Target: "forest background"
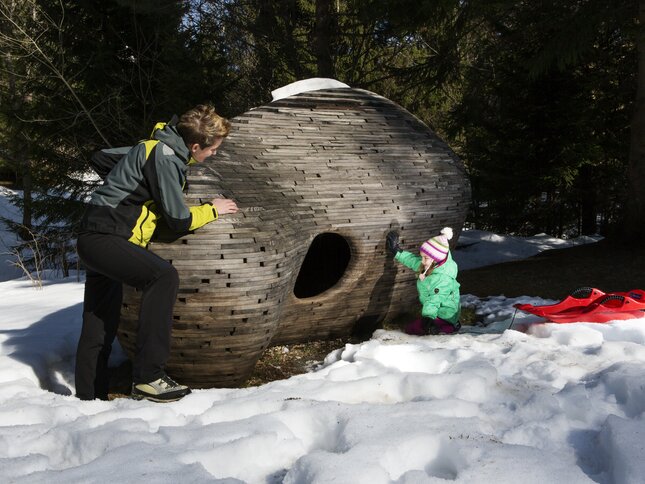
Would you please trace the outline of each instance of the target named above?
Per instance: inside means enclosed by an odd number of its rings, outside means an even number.
[[[146,137],[155,123],[200,103],[213,103],[221,114],[230,118],[271,101],[271,90],[308,77],[327,77],[383,95],[405,107],[442,136],[465,162],[472,187],[472,203],[467,225],[504,234],[531,235],[542,232],[562,238],[599,233],[628,243],[645,241],[645,0],[563,0],[555,2],[504,0],[77,0],[0,0],[0,179],[19,189],[23,223],[13,225],[29,247],[61,255],[57,263],[65,265],[84,198],[91,188],[84,178],[92,152],[103,147],[130,145]]]

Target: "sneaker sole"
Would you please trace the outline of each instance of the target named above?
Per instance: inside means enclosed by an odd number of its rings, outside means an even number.
[[[173,397],[161,398],[152,395],[134,394],[130,394],[130,398],[134,400],[140,401],[145,399],[153,402],[160,403],[174,402],[179,400],[183,398],[187,395],[191,393],[190,391],[180,396]]]

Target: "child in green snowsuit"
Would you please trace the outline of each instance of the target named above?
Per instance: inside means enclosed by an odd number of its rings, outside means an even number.
[[[453,234],[451,227],[445,227],[440,234],[421,244],[419,256],[400,249],[397,232],[390,232],[387,236],[387,248],[395,256],[395,260],[418,273],[417,286],[420,301],[422,305],[421,318],[408,324],[405,329],[406,333],[419,335],[428,334],[450,334],[456,332],[460,327],[459,319],[460,311],[460,285],[456,279],[458,271],[457,265],[452,258],[449,248],[449,242]]]

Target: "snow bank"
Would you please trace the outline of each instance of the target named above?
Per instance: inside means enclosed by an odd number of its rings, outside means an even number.
[[[545,250],[557,248],[564,248],[596,242],[603,238],[599,236],[595,237],[583,236],[572,239],[561,239],[544,234],[540,234],[530,237],[524,237],[504,235],[499,235],[489,232],[477,230],[464,230],[459,237],[457,250],[453,251],[453,255],[461,270],[465,270],[488,265],[531,257]]]
[[[68,278],[35,291],[27,280],[0,282],[2,325],[0,338],[0,480],[21,483],[134,481],[175,482],[321,483],[344,482],[373,484],[453,481],[467,483],[640,482],[645,473],[642,452],[645,391],[641,381],[645,368],[645,319],[603,324],[536,324],[527,316],[517,316],[512,330],[497,334],[414,337],[394,331],[377,331],[369,341],[336,349],[315,371],[254,388],[198,390],[177,403],[162,404],[121,399],[110,402],[82,402],[73,397],[73,356],[81,318],[82,284]],[[465,295],[463,303],[501,323],[517,301],[540,303],[542,299],[493,297],[486,301]]]

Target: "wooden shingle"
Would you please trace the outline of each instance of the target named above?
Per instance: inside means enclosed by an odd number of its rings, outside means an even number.
[[[414,274],[396,265],[385,251],[385,234],[397,229],[405,249],[413,250],[444,227],[452,226],[457,240],[470,203],[470,188],[462,162],[432,130],[397,104],[366,90],[343,88],[304,92],[257,108],[232,119],[232,130],[215,158],[189,168],[187,203],[196,205],[218,195],[236,200],[240,210],[171,243],[152,243],[149,249],[173,263],[180,275],[180,288],[174,312],[172,354],[166,371],[177,380],[194,387],[237,386],[248,377],[261,353],[270,345],[346,336],[359,327],[375,328],[384,319],[418,306]],[[127,288],[118,338],[130,355],[135,345],[139,292]]]

